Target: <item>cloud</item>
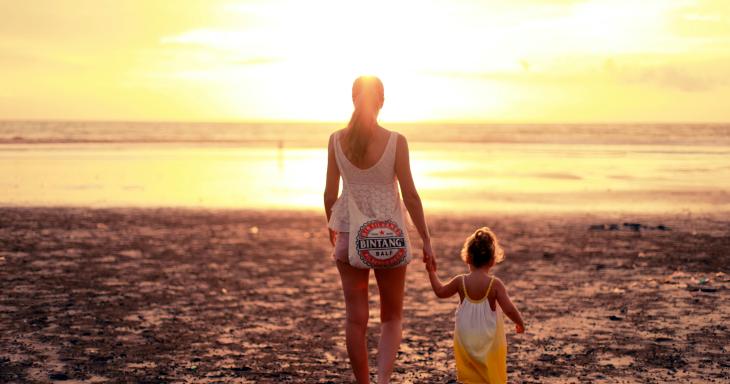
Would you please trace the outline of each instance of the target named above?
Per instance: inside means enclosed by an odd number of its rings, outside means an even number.
[[[457,71],[424,71],[424,75],[479,81],[499,82],[513,84],[527,84],[531,86],[565,87],[579,84],[587,86],[592,85],[598,87],[610,83],[631,86],[639,85],[688,93],[702,93],[730,87],[730,56],[720,57],[694,58],[676,55],[652,55],[628,55],[605,59],[601,62],[601,58],[592,56],[584,57],[575,57],[568,61],[558,60],[534,63],[526,60],[517,61],[511,68],[493,70]]]
[[[526,60],[522,59],[524,60],[520,60],[520,63],[524,71],[527,72],[530,70],[530,63]]]
[[[710,78],[683,68],[679,68],[670,66],[654,67],[645,68],[632,72],[624,72],[624,79],[628,81],[636,81],[646,83],[654,84],[687,92],[699,92],[709,90],[716,86],[724,84],[726,79],[714,80]]]
[[[566,180],[579,180],[584,179],[580,176],[574,175],[569,173],[547,172],[545,173],[537,173],[532,175],[539,178],[557,179]]]
[[[243,31],[227,30],[221,30],[206,28],[202,28],[189,31],[178,35],[161,37],[160,42],[163,44],[185,44],[200,45],[224,48],[234,47],[247,39],[247,33]]]
[[[619,65],[612,59],[607,59],[604,63],[604,71],[615,80],[625,83],[650,85],[687,92],[705,92],[730,85],[730,58],[722,61],[671,63],[647,65]]]
[[[681,36],[687,36],[712,40],[718,40],[715,42],[725,48],[729,42],[727,39],[730,35],[730,3],[726,0],[698,0],[691,4],[677,9],[668,15],[669,19],[668,23],[670,30]]]
[[[553,66],[545,65],[534,70],[535,65],[526,60],[520,60],[514,64],[512,68],[508,68],[491,70],[476,70],[472,71],[456,70],[430,71],[432,70],[421,71],[424,75],[439,77],[472,80],[478,81],[480,80],[511,83],[546,84],[558,85],[585,81],[586,79],[595,78],[595,74],[583,68],[565,68],[553,65]]]
[[[233,62],[234,64],[245,65],[260,65],[271,64],[280,62],[285,61],[283,58],[279,57],[261,56],[256,57],[252,57],[235,60]]]

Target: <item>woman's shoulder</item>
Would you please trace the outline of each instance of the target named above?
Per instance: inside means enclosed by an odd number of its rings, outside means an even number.
[[[394,130],[390,130],[386,129],[386,131],[390,134],[394,134],[396,137],[396,150],[397,152],[408,151],[408,142],[405,136],[401,133]]]
[[[384,130],[390,135],[391,134],[395,134],[398,140],[401,141],[406,141],[406,139],[405,135],[397,131],[390,129],[382,127],[380,127]]]
[[[338,129],[334,131],[330,134],[330,139],[331,139],[337,136],[342,134],[342,133],[346,131],[347,128],[345,127]]]
[[[328,140],[329,146],[333,146],[331,145],[334,144],[336,138],[338,138],[346,129],[347,128],[342,128],[336,130],[331,133]]]

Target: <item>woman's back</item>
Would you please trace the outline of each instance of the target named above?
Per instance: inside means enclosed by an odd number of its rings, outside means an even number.
[[[335,135],[336,156],[341,175],[346,183],[359,184],[390,184],[395,182],[395,166],[397,134],[381,128],[373,134],[362,159],[358,164],[354,164],[347,155],[347,147],[343,143],[345,139],[346,130],[339,131]]]
[[[330,221],[330,227],[341,232],[349,231],[349,216],[347,210],[348,199],[353,199],[362,213],[370,217],[382,217],[389,216],[400,201],[396,179],[395,165],[398,134],[381,128],[374,136],[374,143],[369,143],[365,155],[360,163],[367,167],[361,168],[352,163],[345,153],[344,138],[345,130],[338,131],[333,136],[337,165],[344,182],[342,193],[333,206]]]
[[[354,161],[347,144],[348,134],[350,134],[349,129],[343,129],[338,132],[338,143],[346,157],[354,166],[360,169],[367,169],[372,167],[377,164],[385,153],[392,132],[380,127],[374,130],[368,141],[365,152],[359,162]]]

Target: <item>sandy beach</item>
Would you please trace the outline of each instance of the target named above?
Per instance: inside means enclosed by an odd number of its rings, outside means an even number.
[[[323,217],[314,213],[165,209],[2,208],[0,216],[0,382],[150,382],[339,383],[351,381],[342,326],[344,311],[336,268],[330,258]],[[709,216],[486,215],[470,217],[429,216],[442,280],[466,270],[457,255],[463,238],[477,226],[488,225],[501,237],[508,258],[495,272],[504,280],[527,322],[527,334],[516,336],[510,323],[508,337],[510,382],[539,383],[599,383],[726,382],[730,377],[730,220]],[[456,382],[451,348],[453,313],[458,299],[438,300],[431,292],[421,262],[412,262],[406,286],[404,337],[393,382],[412,383]],[[377,290],[371,277],[371,313],[369,344],[375,352],[379,326]]]

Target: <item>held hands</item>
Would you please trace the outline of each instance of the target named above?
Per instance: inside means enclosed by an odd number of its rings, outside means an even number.
[[[437,268],[436,267],[435,259],[432,258],[430,261],[425,262],[425,266],[426,270],[430,273],[435,273]]]
[[[430,272],[435,272],[437,268],[436,264],[435,255],[431,247],[430,241],[426,241],[428,242],[424,242],[423,251],[423,261],[425,264],[426,269]]]

